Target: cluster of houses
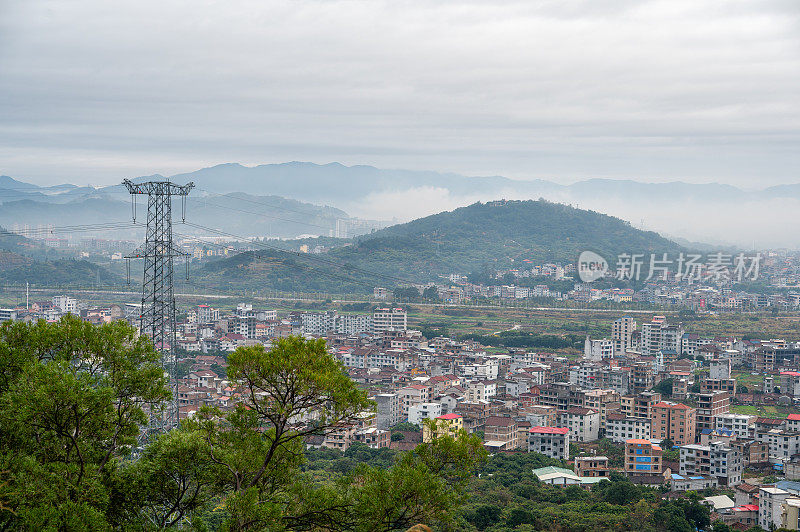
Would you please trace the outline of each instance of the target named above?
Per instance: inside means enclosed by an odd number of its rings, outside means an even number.
[[[800,504],[800,435],[800,411],[779,419],[733,412],[732,405],[770,405],[790,407],[800,400],[800,345],[779,340],[745,341],[727,337],[704,338],[658,316],[640,325],[632,316],[613,321],[609,339],[586,339],[582,357],[517,349],[489,350],[472,341],[459,341],[444,337],[427,338],[408,327],[408,316],[402,308],[376,308],[370,313],[292,312],[278,318],[277,312],[241,304],[229,313],[201,304],[185,313],[176,331],[182,368],[178,389],[181,418],[192,416],[203,404],[228,409],[242,399],[242,388],[226,377],[226,353],[241,345],[270,344],[276,339],[293,335],[325,338],[330,352],[376,403],[375,409],[306,442],[310,445],[345,450],[358,443],[377,448],[409,449],[440,434],[462,430],[480,435],[489,452],[537,452],[571,465],[571,469],[552,467],[533,472],[545,483],[560,484],[595,484],[616,470],[640,484],[667,485],[674,493],[720,487],[735,489],[736,499],[713,497],[708,501],[725,522],[797,529]],[[136,319],[137,308],[82,309],[74,299],[63,296],[21,310],[13,319],[53,318],[59,313],[74,312],[88,320]],[[780,474],[786,479],[773,485],[752,485],[744,480],[745,471]],[[758,389],[743,389],[734,377],[734,370],[763,376]],[[619,454],[613,459],[601,452],[600,440]],[[435,420],[433,429],[424,420]]]
[[[615,303],[637,303],[684,308],[700,311],[733,311],[772,308],[784,310],[800,308],[800,291],[796,290],[800,283],[800,263],[797,256],[773,251],[764,253],[759,263],[758,276],[773,288],[768,293],[754,293],[739,289],[727,279],[722,282],[690,282],[674,277],[650,276],[640,289],[611,287],[601,288],[591,283],[575,282],[572,289],[566,291],[558,281],[571,281],[575,279],[576,264],[548,263],[536,265],[524,259],[520,267],[497,271],[492,276],[498,284],[471,283],[465,275],[451,274],[443,282],[415,285],[420,294],[427,293],[434,287],[441,302],[459,304],[480,299],[497,299],[501,301],[510,301],[542,298],[585,303],[604,301]],[[392,292],[382,287],[375,287],[373,296],[376,300],[388,300]],[[606,276],[613,277],[615,272],[609,271]],[[554,288],[561,285],[561,291]]]

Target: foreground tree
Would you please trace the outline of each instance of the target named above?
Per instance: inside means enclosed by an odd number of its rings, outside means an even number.
[[[169,395],[158,355],[146,338],[137,338],[135,329],[122,322],[95,327],[70,315],[55,323],[7,323],[0,328],[0,469],[3,473],[3,497],[6,510],[0,513],[0,522],[5,528],[48,529],[105,529],[109,526],[106,516],[119,460],[129,455],[135,446],[140,425],[146,422],[145,407],[158,407]]]
[[[145,338],[136,338],[134,329],[121,323],[96,327],[69,316],[56,324],[8,324],[0,328],[0,528],[38,530],[156,530],[170,527],[231,530],[269,530],[388,531],[404,529],[418,522],[448,522],[460,500],[461,487],[485,457],[480,440],[463,432],[435,440],[399,457],[390,468],[361,465],[348,474],[320,479],[302,471],[307,438],[342,428],[371,413],[374,405],[352,382],[321,340],[284,339],[268,352],[261,346],[241,348],[229,356],[229,377],[240,384],[240,401],[228,413],[205,406],[196,416],[133,454],[140,426],[146,422],[145,407],[158,407],[169,395],[157,354]]]

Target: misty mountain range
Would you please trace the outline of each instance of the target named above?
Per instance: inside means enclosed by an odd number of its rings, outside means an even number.
[[[750,247],[798,247],[800,238],[794,229],[800,210],[800,184],[780,185],[754,190],[745,190],[726,184],[650,183],[628,180],[592,179],[565,185],[545,180],[515,180],[499,176],[473,177],[428,171],[386,170],[369,166],[293,162],[246,167],[233,162],[169,177],[177,183],[194,182],[197,187],[189,198],[189,215],[193,221],[239,234],[290,237],[306,234],[333,234],[338,221],[352,216],[367,219],[405,221],[481,201],[500,199],[544,199],[570,204],[627,219],[636,227],[657,231],[673,238]],[[49,223],[99,223],[112,214],[119,220],[130,200],[121,184],[97,189],[66,184],[44,188],[0,175],[0,224],[9,226],[15,221],[29,224],[41,219]],[[161,179],[162,175],[140,177],[134,180]]]

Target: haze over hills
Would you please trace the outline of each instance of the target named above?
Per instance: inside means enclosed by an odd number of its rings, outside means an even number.
[[[195,277],[203,285],[230,288],[273,288],[285,290],[364,291],[378,285],[394,285],[404,280],[422,283],[453,273],[465,274],[485,269],[519,267],[549,261],[574,262],[583,250],[594,250],[611,262],[620,253],[674,252],[683,248],[653,232],[640,231],[625,221],[598,213],[543,201],[497,201],[488,203],[478,203],[387,228],[358,238],[352,246],[341,247],[319,255],[294,254],[273,250],[248,252],[203,266]]]
[[[0,282],[43,284],[50,286],[67,285],[86,286],[96,284],[101,286],[118,285],[124,280],[101,266],[85,260],[66,259],[55,250],[45,248],[35,241],[10,233],[0,226]]]
[[[338,163],[318,164],[303,161],[247,167],[233,162],[169,177],[179,183],[193,181],[198,187],[190,197],[190,206],[205,194],[208,206],[220,194],[248,194],[251,201],[238,201],[231,205],[245,212],[216,216],[217,228],[236,233],[247,231],[246,235],[291,237],[304,234],[325,235],[335,232],[336,220],[349,216],[367,219],[406,221],[481,201],[498,199],[546,199],[594,210],[629,220],[636,226],[687,240],[744,247],[800,247],[800,237],[794,229],[800,209],[800,184],[774,186],[751,191],[724,184],[652,183],[631,180],[591,179],[565,184],[544,180],[514,180],[500,176],[474,177],[427,171],[389,170],[362,165],[346,166]],[[0,202],[28,199],[39,203],[16,210],[15,216],[34,217],[48,209],[47,203],[68,203],[99,195],[117,202],[96,214],[107,217],[106,211],[124,212],[120,203],[128,201],[126,191],[119,185],[96,189],[71,185],[39,187],[4,177],[0,179]],[[305,217],[307,206],[294,205],[288,211],[278,197],[314,204],[335,206],[339,211],[318,211],[310,218]],[[213,226],[215,206],[201,211],[189,209],[194,222]],[[8,205],[0,209],[0,223],[9,223],[3,212]],[[279,218],[289,219],[296,224],[286,226]],[[79,210],[91,216],[87,205],[82,205]],[[160,174],[135,179],[161,179]],[[291,210],[304,211],[293,220]],[[376,224],[359,230],[368,233]]]

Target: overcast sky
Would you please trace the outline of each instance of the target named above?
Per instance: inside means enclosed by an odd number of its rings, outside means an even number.
[[[603,0],[503,1],[345,1],[1,0],[0,5],[0,173],[44,184],[63,182],[102,184],[156,172],[167,175],[224,162],[252,164],[298,160],[446,171],[570,182],[591,177],[631,178],[647,181],[725,182],[749,188],[800,180],[800,1]]]

